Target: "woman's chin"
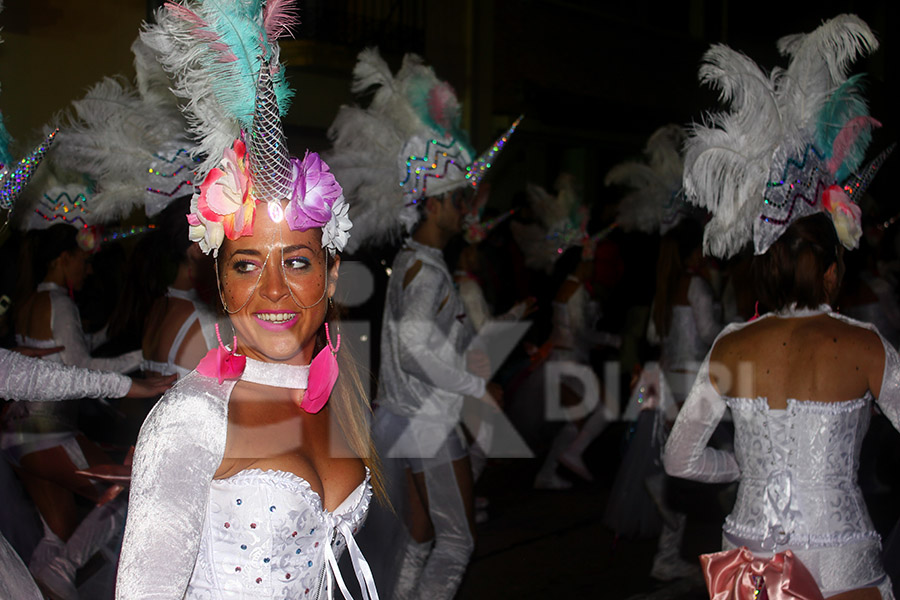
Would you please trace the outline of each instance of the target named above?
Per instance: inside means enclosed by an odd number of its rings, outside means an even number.
[[[308,365],[310,361],[305,359],[302,349],[296,346],[290,347],[284,347],[272,346],[270,347],[257,347],[247,350],[246,355],[253,359],[265,362],[282,363],[301,365]]]

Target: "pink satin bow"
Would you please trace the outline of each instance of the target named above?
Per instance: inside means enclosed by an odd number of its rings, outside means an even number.
[[[824,600],[814,578],[800,560],[789,550],[779,553],[768,559],[757,558],[745,547],[699,556],[711,600],[752,600],[765,597],[761,591],[763,581],[765,592],[769,600]]]

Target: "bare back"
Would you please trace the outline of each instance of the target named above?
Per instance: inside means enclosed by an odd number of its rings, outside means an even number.
[[[171,348],[176,341],[181,327],[195,312],[194,303],[180,298],[162,297],[155,302],[146,321],[145,332],[142,342],[142,352],[145,359],[161,363],[167,363]],[[188,330],[175,356],[175,364],[190,370],[194,368],[207,352],[206,342],[198,319]]]
[[[878,335],[871,331],[844,322],[824,314],[805,317],[768,317],[723,337],[716,344],[710,357],[710,379],[722,395],[743,398],[766,398],[772,409],[785,408],[788,399],[822,402],[839,402],[861,398],[870,390],[876,398],[880,392],[884,366],[884,348]]]
[[[813,316],[784,318],[773,316],[762,319],[719,339],[712,351],[710,361],[710,379],[721,394],[732,397],[753,398],[766,398],[771,409],[784,409],[788,399],[803,401],[838,402],[861,398],[869,391],[877,398],[880,392],[885,362],[883,343],[876,333],[822,313]]]
[[[52,325],[52,304],[48,291],[33,293],[24,303],[16,318],[16,333],[35,340],[49,340],[53,338]]]

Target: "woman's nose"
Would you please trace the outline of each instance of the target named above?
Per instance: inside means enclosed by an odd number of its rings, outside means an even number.
[[[260,295],[266,299],[275,302],[279,301],[285,296],[290,294],[282,272],[279,261],[270,260],[263,272],[260,283]]]

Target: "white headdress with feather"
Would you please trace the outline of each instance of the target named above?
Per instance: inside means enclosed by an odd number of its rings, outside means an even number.
[[[342,106],[328,133],[334,144],[327,158],[352,202],[351,214],[356,227],[349,251],[364,243],[392,242],[404,231],[411,232],[419,218],[418,204],[421,200],[468,186],[477,187],[519,121],[515,123],[478,159],[468,141],[468,135],[460,126],[461,107],[451,86],[437,78],[432,68],[425,65],[418,55],[407,54],[396,76],[375,48],[370,48],[360,52],[353,74],[352,91],[357,94],[370,90],[374,93],[368,107]]]
[[[605,185],[621,185],[632,189],[619,202],[617,221],[624,230],[664,234],[677,225],[686,214],[687,206],[684,202],[682,188],[684,165],[681,151],[686,137],[686,131],[679,125],[670,124],[657,129],[648,139],[644,152],[645,160],[623,162],[610,169],[604,180]]]
[[[568,249],[577,246],[581,247],[584,258],[593,257],[596,244],[618,226],[617,222],[593,235],[588,234],[589,208],[582,203],[581,194],[573,175],[564,173],[558,177],[555,185],[557,194],[553,195],[540,186],[530,183],[525,187],[529,204],[537,219],[536,223],[513,222],[510,227],[517,244],[523,253],[526,266],[549,273],[560,256]]]
[[[857,172],[877,121],[868,116],[867,106],[861,92],[860,76],[847,77],[849,66],[857,56],[876,50],[878,44],[870,28],[855,15],[841,15],[822,24],[815,32],[782,37],[777,48],[791,60],[787,69],[775,68],[768,74],[744,55],[724,45],[714,45],[706,54],[699,74],[701,81],[719,89],[721,100],[730,104],[731,111],[709,114],[702,124],[693,125],[686,147],[684,183],[687,201],[708,209],[713,215],[704,232],[704,252],[719,257],[730,257],[752,240],[756,254],[763,254],[794,220],[823,210],[832,216],[843,245],[855,248],[861,233],[859,208],[854,201],[868,183],[883,157],[862,171]]]
[[[277,222],[285,219],[292,230],[322,229],[322,245],[332,253],[342,250],[348,239],[351,225],[340,185],[316,153],[307,152],[303,160],[290,157],[280,118],[286,113],[292,93],[286,82],[277,40],[297,22],[293,0],[187,0],[168,3],[156,13],[156,24],[147,26],[141,38],[160,54],[163,67],[175,77],[175,93],[186,101],[185,111],[190,129],[197,142],[193,155],[206,158],[197,170],[197,180],[201,182],[188,217],[191,238],[206,252],[216,253],[226,237],[233,240],[252,233],[257,203],[266,202],[270,218]]]
[[[135,85],[121,78],[107,77],[92,87],[82,99],[74,101],[61,118],[61,130],[51,159],[55,168],[67,169],[85,175],[92,183],[88,201],[92,224],[109,223],[128,216],[136,206],[143,207],[148,217],[156,215],[175,198],[193,192],[194,182],[193,168],[198,165],[190,155],[193,145],[185,131],[185,122],[175,97],[170,90],[170,82],[152,50],[139,37],[132,45],[136,75]],[[47,192],[51,196],[57,196],[51,188]]]

